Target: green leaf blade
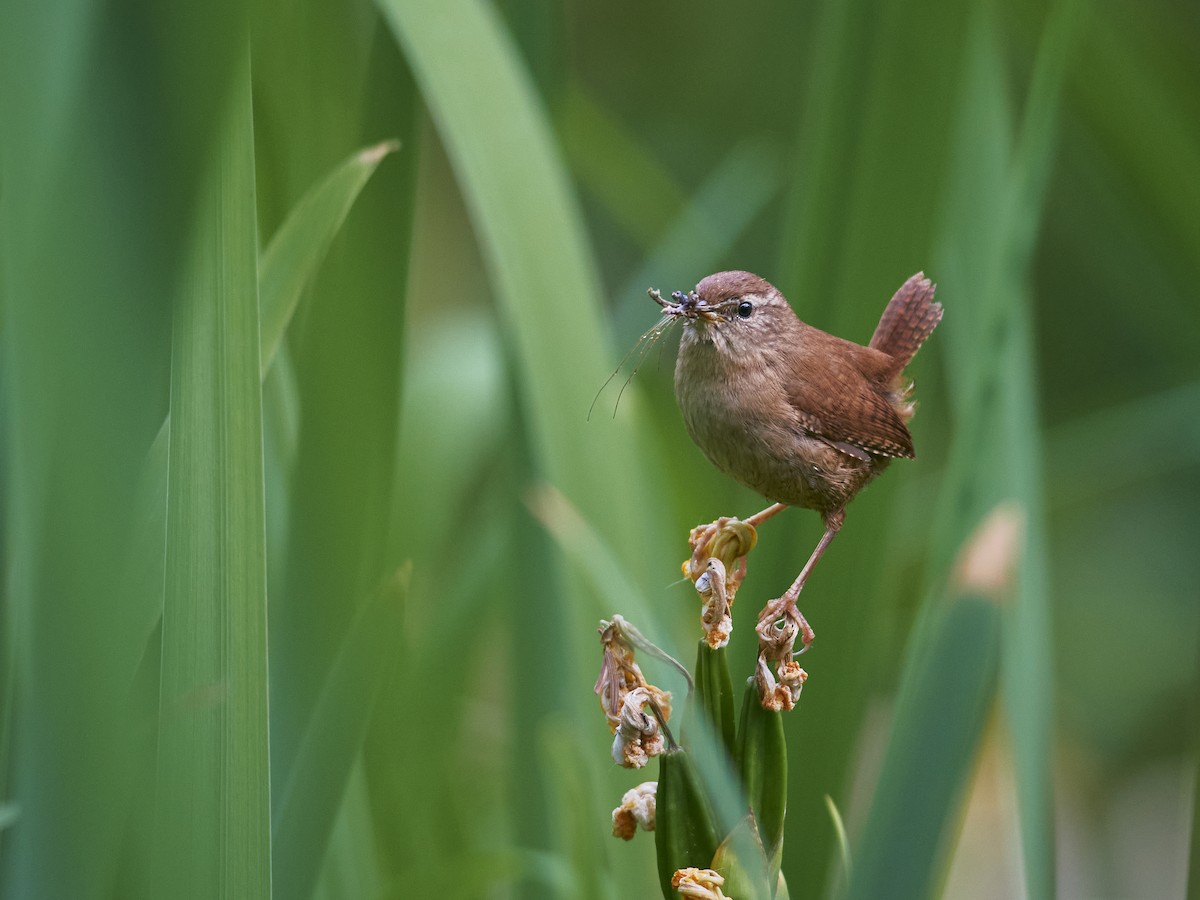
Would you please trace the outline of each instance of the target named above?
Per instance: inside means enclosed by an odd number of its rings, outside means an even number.
[[[491,272],[501,310],[519,354],[521,388],[530,403],[532,436],[540,469],[603,534],[634,559],[645,529],[631,513],[632,434],[618,424],[588,427],[585,418],[594,391],[608,369],[597,276],[578,209],[548,123],[501,25],[487,6],[456,0],[434,5],[377,1],[403,48],[452,161]]]
[[[384,158],[399,149],[399,141],[386,141],[359,151],[340,165],[300,199],[262,254],[259,281],[261,317],[261,372],[265,378],[306,286],[314,276],[359,194]]]
[[[159,737],[155,885],[159,897],[270,897],[269,765],[268,761],[265,537],[253,141],[247,59],[232,92],[228,118],[201,201],[191,274],[176,305],[172,347],[166,565]]]
[[[282,897],[302,897],[311,892],[325,855],[311,850],[327,844],[351,774],[352,764],[359,756],[379,692],[396,664],[406,577],[402,572],[393,583],[381,587],[359,610],[339,650],[305,730],[298,752],[274,806],[273,827],[275,863],[275,888]]]
[[[955,598],[925,633],[925,654],[913,653],[904,676],[907,689],[901,692],[880,778],[853,864],[847,896],[851,898],[887,897],[918,899],[937,895],[936,884],[948,853],[950,827],[962,798],[988,713],[995,698],[1000,655],[1001,608],[994,600],[967,595]]]

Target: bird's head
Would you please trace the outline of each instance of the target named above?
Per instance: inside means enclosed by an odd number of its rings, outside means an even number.
[[[771,284],[757,275],[742,271],[730,271],[713,274],[705,278],[690,292],[677,291],[672,294],[672,302],[665,301],[655,290],[650,292],[652,297],[663,306],[665,315],[684,322],[683,346],[698,342],[711,345],[721,351],[741,355],[768,347],[781,338],[786,339],[799,324],[799,320],[782,294]]]

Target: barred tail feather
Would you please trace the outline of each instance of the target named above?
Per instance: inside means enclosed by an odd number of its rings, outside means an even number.
[[[893,357],[896,363],[895,373],[899,374],[909,363],[940,321],[943,313],[942,305],[933,301],[936,286],[920,272],[908,279],[892,298],[884,312],[871,340],[869,346]]]

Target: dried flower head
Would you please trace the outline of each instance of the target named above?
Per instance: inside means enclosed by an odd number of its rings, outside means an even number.
[[[758,657],[754,676],[759,692],[762,705],[765,709],[777,711],[788,711],[794,708],[808,675],[794,660],[788,660],[780,664],[774,673],[764,656],[761,652]]]
[[[627,841],[632,839],[639,825],[646,832],[655,831],[657,782],[644,782],[625,792],[621,805],[613,810],[612,817],[613,835]]]
[[[705,641],[715,650],[727,645],[732,632],[731,610],[735,595],[747,572],[746,556],[757,542],[757,532],[753,525],[734,518],[722,517],[713,523],[692,529],[689,538],[692,554],[682,567],[685,576],[693,582],[703,602],[702,620],[705,630]]]
[[[617,614],[611,621],[602,621],[599,631],[603,650],[602,666],[594,688],[611,730],[615,733],[619,725],[627,696],[632,690],[641,689],[646,691],[664,721],[668,721],[671,713],[671,694],[649,683],[634,660],[634,643],[645,641],[636,630]]]
[[[681,896],[695,898],[702,900],[731,900],[720,890],[726,881],[719,873],[711,869],[703,869],[692,867],[677,870],[672,878],[672,886]]]
[[[716,649],[727,645],[732,631],[731,604],[727,590],[726,566],[719,558],[713,557],[707,561],[706,569],[696,581],[695,586],[704,603],[701,620],[705,628],[705,641],[711,648]]]
[[[689,545],[692,550],[691,556],[683,565],[683,574],[695,584],[707,570],[708,559],[715,557],[721,561],[726,571],[726,590],[730,605],[747,571],[746,557],[756,544],[757,532],[753,525],[735,518],[723,517],[713,523],[693,528],[689,535]]]
[[[612,758],[620,765],[627,768],[642,768],[650,758],[662,754],[666,749],[656,708],[654,714],[644,713],[643,706],[655,707],[654,699],[647,688],[639,687],[630,691],[625,695],[612,747]]]

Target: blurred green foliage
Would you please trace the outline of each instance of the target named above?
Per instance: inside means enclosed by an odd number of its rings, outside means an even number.
[[[697,639],[694,597],[676,582],[692,524],[757,511],[762,501],[716,474],[687,439],[671,396],[672,348],[653,349],[613,410],[628,363],[586,416],[596,390],[656,315],[644,289],[686,289],[712,270],[750,268],[777,284],[808,323],[865,342],[891,292],[918,268],[936,280],[947,318],[916,361],[918,461],[897,466],[860,498],[801,601],[817,633],[802,704],[788,719],[790,793],[783,865],[792,897],[826,897],[844,882],[828,795],[847,822],[853,863],[880,848],[864,829],[877,776],[928,785],[952,831],[937,884],[978,886],[998,860],[1014,858],[1029,896],[1170,896],[1187,884],[1200,669],[1200,20],[1194,4],[895,0],[691,6],[469,0],[166,5],[0,4],[0,636],[0,896],[149,897],[191,848],[195,896],[259,896],[268,839],[274,892],[282,897],[652,896],[653,842],[610,839],[608,813],[637,777],[611,766],[608,732],[592,695],[598,619],[620,612],[681,659]],[[964,540],[999,501],[1015,501],[1027,524],[1001,627],[998,702],[984,735],[984,758],[1003,760],[1002,802],[987,802],[988,763],[955,791],[937,766],[894,774],[882,760],[898,684],[913,677]],[[731,656],[735,677],[751,669],[749,610],[787,585],[819,536],[818,516],[794,510],[764,525],[740,599]],[[401,148],[317,203],[356,152],[390,138]],[[231,131],[226,115],[244,83],[248,36],[253,117]],[[242,313],[254,302],[275,337],[261,360]],[[989,812],[1004,837],[981,863],[971,836]],[[647,663],[648,676],[679,692],[672,675]],[[907,721],[894,732],[939,740]]]

